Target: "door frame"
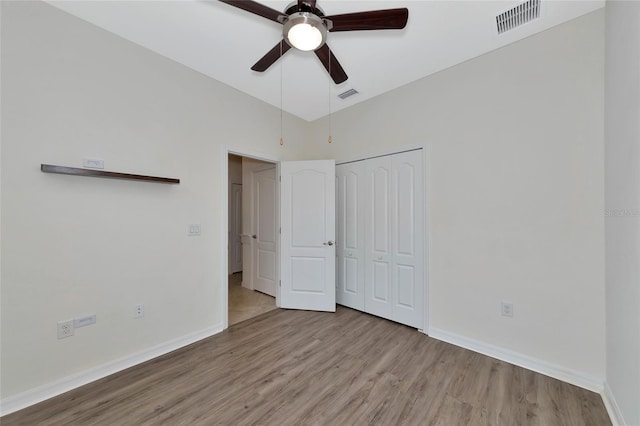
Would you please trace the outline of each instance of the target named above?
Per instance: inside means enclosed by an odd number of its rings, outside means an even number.
[[[222,155],[224,159],[221,169],[222,179],[222,199],[228,203],[229,191],[228,162],[228,156],[231,154],[272,163],[276,166],[276,175],[279,176],[280,170],[280,159],[274,156],[247,149],[240,148],[227,145],[222,145]],[[228,243],[228,208],[223,209],[221,221],[221,244],[220,251],[222,255],[221,266],[221,283],[228,283]],[[221,285],[222,289],[221,299],[222,325],[223,330],[228,328],[228,284]],[[276,245],[276,280],[280,281],[280,242],[278,237]],[[278,223],[280,223],[280,185],[276,185],[276,215]],[[279,299],[279,286],[276,286],[276,306],[278,305]]]

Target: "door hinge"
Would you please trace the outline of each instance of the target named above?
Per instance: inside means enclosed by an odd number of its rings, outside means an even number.
[[[282,178],[281,180],[281,176],[279,176],[279,182],[281,182]]]
[[[279,285],[281,288],[281,280],[279,280]]]
[[[279,229],[279,233],[281,234],[281,226]]]

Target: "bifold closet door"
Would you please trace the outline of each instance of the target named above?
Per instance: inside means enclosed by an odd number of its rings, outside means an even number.
[[[423,328],[425,283],[424,278],[424,190],[422,164],[422,149],[409,152],[349,163],[336,166],[336,223],[337,231],[336,264],[337,268],[336,287],[336,300],[339,304],[418,328]]]
[[[364,311],[364,208],[364,162],[356,162],[336,166],[336,229],[337,233],[336,250],[336,269],[337,273],[336,282],[336,300],[338,304]]]
[[[365,230],[365,311],[369,313],[418,328],[423,327],[424,297],[424,227],[423,202],[424,190],[422,170],[422,151],[418,150],[374,159],[367,161],[367,198],[365,204],[366,217]]]
[[[392,319],[392,261],[391,234],[394,209],[391,208],[392,197],[391,192],[391,183],[392,173],[390,156],[366,160],[366,182],[367,186],[365,210],[366,214],[365,227],[366,250],[365,257],[365,312],[385,318]]]
[[[422,150],[408,152],[391,156],[392,166],[391,190],[392,200],[392,247],[393,253],[391,258],[392,288],[392,320],[418,328],[422,328],[424,324],[424,293],[425,289],[424,270],[425,257],[424,246],[425,237],[424,228],[424,184],[422,162]]]

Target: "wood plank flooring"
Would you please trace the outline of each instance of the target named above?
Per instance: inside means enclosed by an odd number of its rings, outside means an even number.
[[[2,425],[360,425],[611,425],[599,395],[536,373],[427,337],[414,329],[339,306],[336,314],[278,309],[235,325],[220,334],[0,419]]]

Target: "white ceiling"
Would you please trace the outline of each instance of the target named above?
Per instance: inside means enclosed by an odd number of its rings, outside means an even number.
[[[292,49],[264,73],[253,72],[249,68],[282,38],[282,25],[215,0],[211,1],[48,1],[63,10],[244,92],[306,120],[311,121],[357,103],[595,10],[604,6],[604,0],[542,0],[540,18],[501,35],[496,32],[495,16],[522,2],[503,0],[444,1],[318,0],[326,15],[388,8],[407,7],[409,11],[408,24],[404,30],[345,32],[329,33],[327,42],[349,77],[345,83],[335,85],[313,52],[302,52]],[[263,4],[277,10],[284,10],[290,0],[262,0]],[[352,87],[360,93],[343,101],[336,96]]]

